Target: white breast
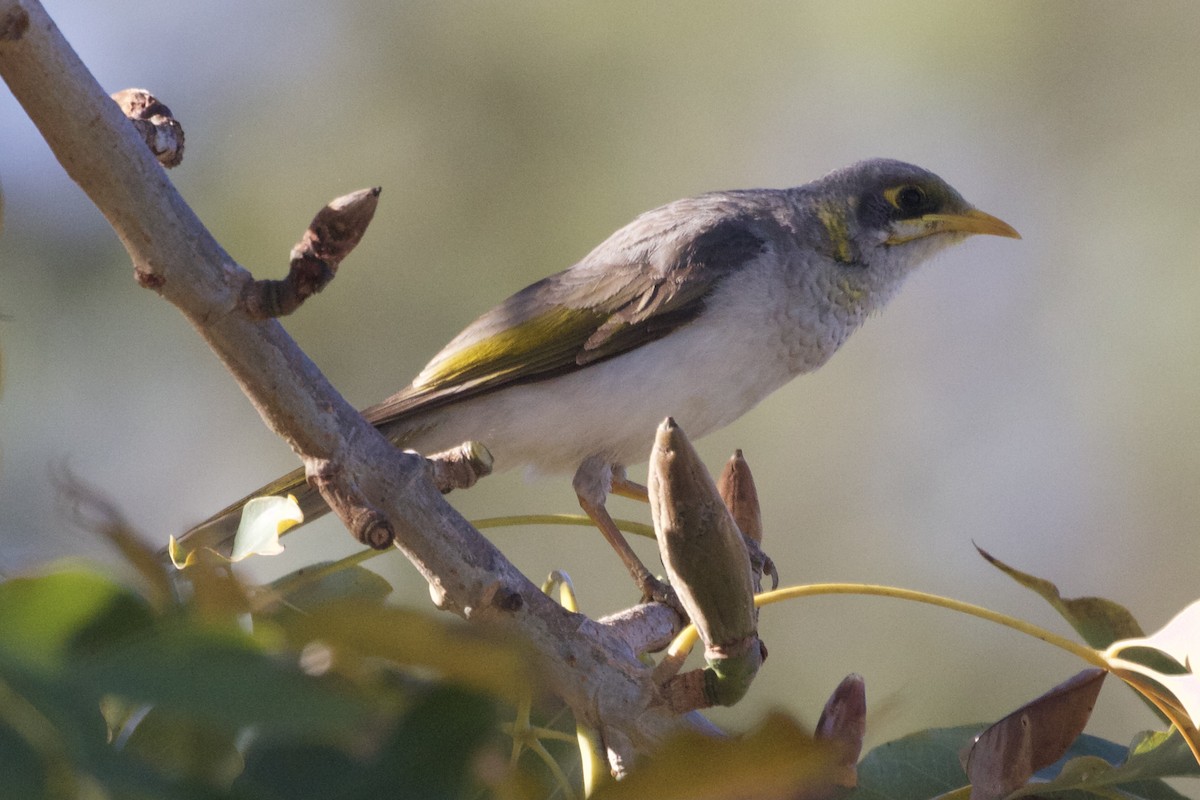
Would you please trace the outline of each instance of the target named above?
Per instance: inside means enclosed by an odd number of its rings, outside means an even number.
[[[598,453],[616,464],[636,464],[648,458],[657,424],[671,415],[693,439],[731,423],[797,374],[814,369],[827,360],[858,323],[858,315],[829,311],[828,294],[803,278],[803,270],[785,269],[770,255],[732,276],[713,293],[702,316],[663,338],[625,354],[549,380],[522,384],[430,412],[414,419],[414,433],[399,443],[426,453],[441,450],[470,439],[483,442],[493,454],[497,470],[525,467],[537,472],[573,472],[584,458]]]

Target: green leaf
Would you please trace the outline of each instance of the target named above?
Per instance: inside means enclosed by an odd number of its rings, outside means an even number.
[[[309,799],[336,800],[350,797],[348,787],[362,771],[364,765],[337,747],[312,743],[271,741],[251,746],[246,756],[246,767],[233,786],[265,800],[305,800]]]
[[[977,546],[977,550],[984,558],[1018,582],[1042,596],[1063,616],[1089,645],[1101,651],[1119,640],[1140,639],[1144,636],[1142,629],[1129,611],[1119,604],[1103,598],[1089,597],[1063,599],[1053,583],[1013,568]],[[1122,655],[1129,660],[1164,674],[1176,674],[1180,672],[1180,664],[1157,650],[1152,645],[1147,647],[1131,647]],[[1148,698],[1142,697],[1155,714],[1166,721],[1168,717]]]
[[[456,687],[440,686],[419,696],[381,741],[379,748],[357,758],[336,748],[266,742],[251,748],[247,755],[245,771],[233,786],[266,800],[339,800],[381,797],[420,800],[452,800],[478,796],[479,787],[471,766],[496,729],[497,721],[492,701],[482,695]]]
[[[8,713],[0,713],[0,797],[23,798],[35,800],[46,796],[46,766],[43,762],[41,753],[28,741],[3,722]]]
[[[158,773],[173,779],[187,779],[214,786],[228,786],[242,770],[242,758],[235,744],[235,736],[229,732],[205,723],[191,715],[183,715],[162,707],[153,707],[123,733],[115,745],[128,755],[137,757],[154,768]]]
[[[397,796],[435,800],[463,797],[473,782],[471,764],[480,748],[497,729],[497,718],[493,702],[484,695],[458,687],[439,686],[417,701],[402,718],[389,743],[376,760],[373,770],[363,776],[359,797],[378,796],[389,787],[404,786],[404,792]]]
[[[1166,731],[1146,731],[1136,736],[1129,748],[1129,763],[1121,768],[1127,770],[1127,774],[1138,777],[1196,776],[1200,776],[1200,766],[1192,754],[1188,745],[1177,729]]]
[[[1155,748],[1131,755],[1129,750],[1117,744],[1084,734],[1063,759],[1039,773],[1036,780],[1009,796],[1013,798],[1040,795],[1054,790],[1054,798],[1077,799],[1114,796],[1117,791],[1128,800],[1143,798],[1147,800],[1187,800],[1157,778],[1185,774],[1175,770],[1179,766],[1174,755],[1168,752],[1159,755],[1152,752]],[[1174,748],[1167,741],[1179,736],[1152,735],[1158,742],[1157,747]],[[1134,746],[1144,746],[1146,739],[1140,736]]]
[[[272,582],[268,588],[285,606],[297,611],[310,612],[330,602],[350,600],[358,600],[379,604],[394,590],[391,584],[379,574],[360,565],[337,562],[321,562],[294,571]]]
[[[1062,615],[1091,647],[1102,650],[1116,640],[1144,636],[1143,631],[1131,613],[1124,607],[1112,601],[1097,597],[1063,598],[1054,583],[1018,570],[999,560],[980,547],[975,546],[981,556],[1022,585],[1042,596]]]
[[[174,624],[163,627],[146,636],[80,659],[75,668],[76,677],[103,691],[131,700],[160,706],[220,726],[240,727],[255,724],[271,732],[326,734],[344,732],[361,722],[366,710],[362,701],[331,681],[305,675],[295,665],[263,653],[250,638],[239,632]]]
[[[1148,637],[1122,640],[1112,644],[1103,654],[1110,669],[1163,711],[1188,742],[1196,758],[1200,759],[1200,677],[1192,671],[1192,665],[1200,660],[1200,601],[1196,601],[1180,612],[1162,628]]]
[[[966,725],[952,728],[928,729],[876,747],[859,764],[857,789],[842,800],[923,800],[960,789],[968,782],[960,763],[959,752],[973,742],[976,735],[986,725]],[[1130,751],[1118,744],[1085,734],[1078,737],[1061,760],[1037,773],[1036,778],[1043,781],[1051,779],[1074,760],[1084,758],[1071,767],[1067,780],[1079,769],[1121,771],[1121,781],[1097,788],[1102,794],[1077,788],[1054,795],[1055,800],[1094,800],[1098,796],[1110,797],[1117,788],[1129,797],[1149,800],[1181,800],[1181,796],[1161,781],[1150,779],[1182,774],[1174,771],[1179,754],[1163,752],[1161,764],[1152,759],[1133,763],[1128,772],[1120,766]],[[1011,797],[1034,795],[1048,791],[1048,784],[1034,782]]]
[[[959,752],[987,725],[967,725],[951,728],[937,728],[920,731],[873,748],[858,765],[858,788],[847,796],[847,800],[923,800],[961,788],[968,781],[959,759]]]
[[[147,617],[136,610],[145,607],[140,599],[118,584],[93,572],[69,570],[36,577],[16,578],[0,584],[0,657],[51,673],[64,670],[66,658],[77,642],[86,646],[105,635],[122,635]],[[88,629],[98,623],[99,628]]]
[[[164,610],[174,603],[174,595],[170,575],[158,554],[133,528],[113,504],[106,499],[101,492],[85,484],[68,470],[64,469],[55,477],[56,489],[69,506],[75,523],[90,533],[109,542],[122,556],[125,563],[138,579],[137,583],[144,597],[155,609]]]
[[[383,658],[402,666],[414,666],[432,670],[442,679],[459,683],[513,701],[529,692],[536,678],[531,655],[521,643],[475,626],[453,624],[425,613],[385,606],[360,600],[348,600],[324,604],[306,615],[279,618],[297,650],[312,641],[318,641],[331,649],[342,663],[365,657]]]

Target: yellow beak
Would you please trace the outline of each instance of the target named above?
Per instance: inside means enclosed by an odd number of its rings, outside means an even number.
[[[1011,226],[998,218],[977,209],[970,209],[960,214],[925,214],[915,221],[916,229],[906,235],[896,234],[885,241],[886,245],[897,245],[917,239],[941,233],[987,234],[1020,239],[1020,234]]]
[[[931,214],[921,217],[922,221],[931,223],[940,231],[953,231],[971,234],[984,234],[1001,236],[1017,239],[1021,238],[1020,234],[1011,226],[998,218],[977,209],[971,209],[962,214]]]

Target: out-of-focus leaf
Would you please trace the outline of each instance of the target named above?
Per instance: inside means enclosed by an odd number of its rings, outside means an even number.
[[[427,614],[354,599],[329,603],[313,610],[310,614],[281,619],[280,623],[298,648],[316,640],[331,648],[340,660],[379,656],[400,665],[429,668],[448,681],[461,683],[514,702],[529,690],[535,679],[530,651],[511,638],[503,638],[479,628],[450,623]]]
[[[64,467],[55,474],[54,480],[62,500],[68,506],[74,522],[81,528],[106,540],[117,550],[139,578],[143,596],[157,609],[162,611],[169,605],[173,597],[170,577],[157,553],[137,533],[116,507],[98,490],[86,484]]]
[[[3,719],[4,715],[0,713],[0,797],[37,799],[46,797],[46,776],[39,752],[27,741],[5,725]]]
[[[365,775],[359,797],[377,796],[397,785],[404,785],[409,797],[437,800],[465,797],[474,783],[472,763],[481,747],[498,728],[494,704],[490,699],[475,692],[452,686],[439,686],[417,701],[403,717],[388,745],[381,753],[371,774]]]
[[[91,770],[104,763],[111,751],[107,744],[108,729],[99,711],[99,701],[96,693],[78,685],[69,669],[50,672],[37,666],[31,666],[0,657],[0,727],[9,730],[25,743],[19,752],[32,752],[34,756],[28,766],[38,771],[46,786],[46,797],[76,796],[78,773]],[[4,786],[3,777],[9,770],[0,768],[0,789]],[[0,797],[26,797],[21,794],[7,794],[0,790]],[[0,742],[0,750],[7,750],[7,745]]]
[[[1100,669],[1088,669],[1083,671],[1008,715],[979,735],[966,758],[965,768],[972,787],[971,800],[998,800],[1021,787],[1039,770],[1056,762],[1082,732],[1089,718],[1107,673]]]
[[[222,624],[252,610],[252,606],[247,590],[233,573],[227,560],[219,554],[209,549],[199,549],[188,554],[186,558],[186,571],[176,579],[184,585],[187,609],[192,614],[204,620]]]
[[[416,700],[374,751],[356,758],[340,750],[303,745],[289,745],[268,742],[251,747],[246,760],[246,770],[233,786],[266,800],[325,800],[329,798],[411,798],[415,800],[448,800],[478,796],[480,782],[475,778],[473,766],[489,735],[497,729],[493,704],[480,694],[445,686],[433,689]]]
[[[348,787],[365,766],[337,747],[304,742],[288,742],[268,741],[254,744],[247,752],[245,770],[235,781],[234,786],[264,800],[296,800],[349,798]]]
[[[261,652],[248,637],[235,631],[177,625],[161,628],[148,635],[78,660],[72,669],[77,680],[132,701],[148,703],[219,726],[235,728],[257,724],[278,732],[323,734],[344,732],[361,722],[366,711],[363,702],[327,681],[307,676],[295,666]]]
[[[819,742],[804,732],[795,721],[782,714],[770,714],[759,728],[741,737],[721,739],[690,731],[683,732],[669,740],[653,757],[638,765],[621,781],[601,786],[594,796],[596,800],[641,800],[648,797],[657,800],[729,800],[749,798],[768,800],[791,798],[801,791],[835,785],[839,774],[837,755],[828,743]]]
[[[294,496],[275,496],[257,497],[250,500],[245,504],[232,547],[230,561],[237,562],[251,555],[276,555],[285,551],[279,540],[280,534],[303,521],[303,514]]]
[[[267,592],[291,609],[308,612],[334,601],[353,599],[370,603],[381,603],[393,590],[391,584],[379,574],[359,565],[340,565],[336,562],[322,562],[297,570],[278,579],[269,585]]]
[[[1131,638],[1115,642],[1103,653],[1111,669],[1120,677],[1154,702],[1171,719],[1188,743],[1195,758],[1200,762],[1200,729],[1200,677],[1192,671],[1192,665],[1200,660],[1200,601],[1195,601],[1178,614],[1160,630],[1148,637]],[[1135,649],[1141,651],[1150,650],[1159,654],[1173,666],[1166,671],[1143,657],[1132,661],[1128,653]],[[1179,666],[1187,671],[1178,673]]]
[[[184,570],[193,565],[196,559],[196,551],[192,550],[185,550],[175,537],[171,535],[168,542],[167,551],[173,566],[178,570]]]
[[[1063,598],[1054,583],[1018,570],[1001,561],[977,545],[976,549],[985,559],[1022,585],[1042,596],[1062,615],[1092,648],[1102,649],[1119,639],[1143,636],[1143,631],[1131,613],[1124,607],[1112,601],[1097,597]]]
[[[107,621],[116,624],[121,621],[110,616],[113,607],[132,614],[140,601],[125,588],[106,578],[91,572],[71,570],[34,577],[15,578],[0,584],[0,652],[5,658],[52,673],[64,669],[66,657],[76,639],[93,623]]]
[[[175,713],[161,707],[154,707],[139,719],[128,734],[120,739],[119,745],[126,754],[137,756],[161,774],[174,779],[189,779],[213,786],[228,786],[242,770],[242,759],[231,732],[206,724],[192,716]]]

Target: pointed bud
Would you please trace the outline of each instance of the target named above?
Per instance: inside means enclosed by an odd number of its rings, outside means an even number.
[[[650,505],[662,560],[678,597],[697,628],[706,646],[705,692],[710,703],[728,705],[741,699],[761,663],[763,650],[757,636],[750,560],[743,537],[693,446],[670,417],[658,429],[650,462],[648,488]]]
[[[849,674],[836,688],[827,702],[819,718],[814,735],[816,739],[830,742],[835,746],[837,772],[834,782],[836,786],[848,789],[857,786],[857,763],[861,752],[866,730],[866,706],[865,683],[861,675]]]
[[[718,481],[718,490],[738,527],[745,537],[761,544],[763,536],[761,509],[752,473],[739,448],[726,464]]]
[[[778,588],[779,576],[774,562],[765,554],[760,546],[763,538],[761,507],[752,473],[739,448],[725,465],[717,484],[720,495],[745,539],[750,558],[755,591],[761,591],[760,575],[769,575],[772,580],[772,589]]]

